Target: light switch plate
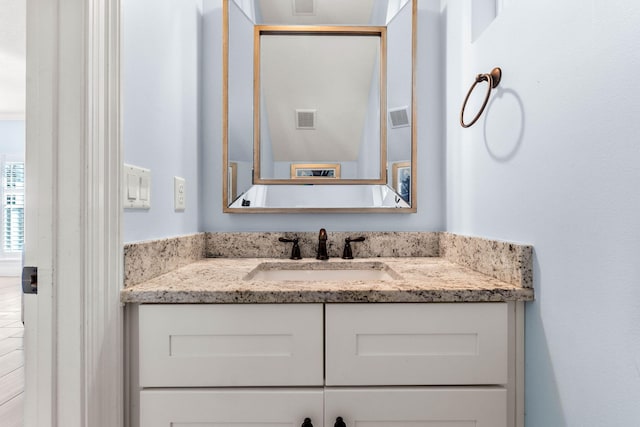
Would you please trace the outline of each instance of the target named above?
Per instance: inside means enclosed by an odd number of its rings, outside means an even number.
[[[124,175],[123,180],[124,185],[123,198],[123,207],[129,209],[150,209],[151,205],[150,204],[151,182],[150,170],[136,166],[125,164],[123,170]]]
[[[186,183],[184,178],[174,176],[174,209],[177,211],[184,211],[186,207],[186,186],[185,188]]]

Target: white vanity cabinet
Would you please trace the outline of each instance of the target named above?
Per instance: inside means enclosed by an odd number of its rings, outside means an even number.
[[[271,386],[323,386],[323,308],[321,304],[304,305],[300,304],[284,305],[275,304],[263,305],[244,304],[232,305],[143,305],[139,307],[140,350],[140,385],[145,388],[158,387],[212,387]]]
[[[520,427],[522,411],[521,350],[520,328],[522,303],[421,303],[315,304],[137,305],[130,321],[137,322],[131,354],[133,375],[138,370],[139,383],[132,385],[131,425],[146,427],[223,426],[300,427],[308,417],[313,426],[333,427],[340,416],[347,427],[406,427],[418,425],[433,427]]]
[[[334,427],[337,417],[341,417],[348,427],[415,427],[419,426],[438,427],[506,427],[507,423],[506,393],[504,389],[483,387],[474,388],[470,387],[430,387],[396,388],[385,387],[383,388],[333,388],[325,390],[325,418],[324,427]]]
[[[429,385],[505,384],[507,380],[508,312],[507,304],[467,304],[327,304],[326,309],[326,385],[332,386]]]
[[[314,427],[320,427],[323,419],[324,397],[322,389],[265,389],[261,388],[243,389],[206,389],[188,388],[183,390],[167,389],[146,389],[141,392],[140,402],[141,408],[140,425],[144,427],[264,427],[299,427],[308,417]]]

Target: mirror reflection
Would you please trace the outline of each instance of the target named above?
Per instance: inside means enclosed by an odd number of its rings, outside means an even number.
[[[256,66],[255,81],[260,83],[256,89],[254,106],[259,112],[259,132],[256,132],[254,150],[256,154],[254,183],[272,183],[276,180],[303,178],[310,180],[327,177],[337,180],[373,180],[377,183],[383,183],[384,159],[386,155],[381,127],[380,111],[384,111],[381,83],[380,57],[384,28],[374,27],[347,30],[337,27],[301,32],[297,30],[282,32],[281,27],[257,27],[259,62]],[[298,165],[319,164],[315,169],[307,168],[305,174],[294,173],[302,169]],[[336,164],[340,173],[333,169],[322,169],[322,164]]]
[[[391,207],[415,213],[415,170],[413,112],[414,0],[225,0],[225,59],[224,164],[226,171],[223,188],[225,212],[261,212],[296,209],[316,210],[388,211]]]

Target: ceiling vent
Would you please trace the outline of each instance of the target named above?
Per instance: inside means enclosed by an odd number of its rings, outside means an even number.
[[[293,16],[304,16],[315,15],[315,0],[293,0]]]
[[[410,125],[409,119],[408,106],[392,109],[389,110],[389,117],[391,124],[391,128],[395,128],[406,127]]]
[[[318,110],[312,109],[296,109],[296,129],[315,129],[316,125],[316,111]]]

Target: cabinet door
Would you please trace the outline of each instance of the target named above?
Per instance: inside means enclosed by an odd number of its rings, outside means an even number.
[[[141,305],[139,311],[139,351],[140,387],[194,387],[255,386],[323,386],[323,308],[321,304],[209,305]]]
[[[502,388],[478,387],[434,388],[400,388],[358,389],[354,388],[338,389],[326,389],[325,394],[325,427],[333,427],[337,417],[341,417],[347,427],[507,427],[506,390]]]
[[[304,418],[310,418],[313,427],[321,427],[323,420],[323,389],[309,390],[290,390],[274,389],[270,390],[226,389],[221,390],[203,389],[185,389],[183,390],[142,390],[140,398],[140,427],[297,427],[303,424]]]
[[[475,303],[455,304],[327,304],[326,312],[326,385],[361,385],[450,385],[503,384],[507,383],[508,325],[507,303]]]

